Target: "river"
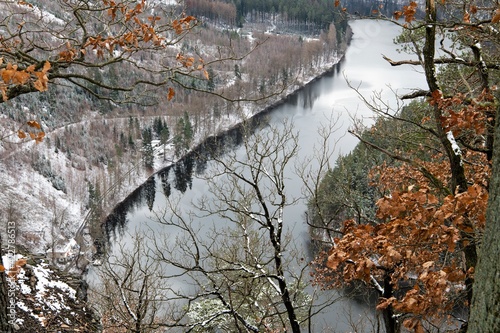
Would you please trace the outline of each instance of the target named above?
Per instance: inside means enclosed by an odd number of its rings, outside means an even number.
[[[329,144],[334,148],[331,164],[338,155],[350,152],[357,145],[357,140],[347,133],[353,118],[361,119],[364,125],[370,125],[373,120],[373,115],[360,99],[357,92],[347,85],[346,79],[360,93],[369,98],[375,93],[380,95],[381,99],[393,107],[397,105],[394,90],[401,94],[411,92],[411,89],[425,87],[424,75],[415,68],[409,66],[399,67],[392,67],[382,58],[383,54],[393,59],[407,59],[409,55],[397,53],[393,40],[399,32],[398,28],[389,22],[368,20],[359,20],[350,22],[354,35],[352,41],[342,62],[338,64],[333,72],[328,74],[311,84],[276,108],[269,115],[269,124],[279,126],[289,119],[293,122],[294,128],[299,134],[299,150],[297,160],[301,160],[311,154],[311,149],[319,140],[318,127],[329,119],[338,118],[337,129]],[[150,179],[146,186],[134,192],[124,205],[120,206],[108,220],[106,227],[113,243],[124,244],[130,243],[131,239],[127,232],[131,233],[138,229],[160,232],[162,226],[151,222],[154,211],[161,211],[166,203],[165,193],[182,197],[176,207],[181,211],[191,210],[191,201],[207,193],[207,186],[201,175],[212,167],[211,162],[201,163],[187,159],[167,171]],[[295,244],[306,254],[308,241],[307,226],[304,221],[304,214],[306,210],[306,200],[302,199],[284,211],[284,220],[293,235]],[[346,307],[358,308],[353,312],[354,317],[363,315],[364,307],[356,302],[346,303],[345,301],[332,305],[319,320],[341,331],[352,329],[340,318]],[[301,197],[302,181],[291,172],[287,177],[287,196]],[[237,146],[230,149],[243,149]]]

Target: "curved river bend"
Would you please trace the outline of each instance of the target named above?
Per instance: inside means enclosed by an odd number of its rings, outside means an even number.
[[[407,54],[397,54],[393,40],[400,31],[395,25],[383,21],[359,20],[350,23],[354,34],[351,44],[343,61],[337,65],[334,71],[309,85],[270,112],[268,123],[278,126],[288,119],[293,122],[294,130],[299,132],[299,152],[297,158],[301,160],[311,155],[311,149],[319,140],[318,128],[330,119],[339,117],[338,128],[330,143],[335,149],[333,157],[350,152],[357,143],[356,139],[347,133],[347,129],[352,125],[352,118],[363,119],[364,125],[370,125],[373,115],[360,99],[357,93],[347,85],[346,80],[368,99],[375,93],[392,106],[396,107],[395,89],[399,94],[409,93],[411,89],[425,87],[424,76],[414,68],[408,66],[400,67],[391,67],[382,57],[382,53],[393,59],[407,59]],[[210,161],[203,163],[188,158],[162,173],[153,177],[142,187],[136,190],[108,219],[106,227],[109,234],[114,236],[111,241],[124,245],[133,242],[126,231],[132,233],[139,228],[157,229],[162,227],[151,222],[152,211],[161,211],[166,204],[165,194],[183,193],[178,208],[182,211],[188,211],[192,209],[191,201],[207,193],[207,184],[198,176],[211,166]],[[299,248],[307,254],[308,235],[304,215],[306,209],[306,200],[300,200],[297,204],[286,208],[284,219],[288,225]],[[345,312],[342,307],[359,307],[353,314],[360,316],[363,310],[359,304],[348,304],[344,303],[335,303],[320,320],[342,331],[349,329],[332,314]],[[290,171],[287,187],[287,196],[301,197],[302,181]],[[229,149],[243,149],[237,146]]]

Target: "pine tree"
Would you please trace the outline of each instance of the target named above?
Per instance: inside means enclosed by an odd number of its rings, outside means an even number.
[[[168,128],[165,123],[165,125],[160,132],[160,143],[163,147],[163,158],[165,161],[166,157],[166,145],[170,136],[170,133]]]
[[[211,92],[215,90],[215,74],[213,70],[214,69],[209,68],[207,71],[209,79],[208,80],[208,91],[212,91]]]
[[[142,132],[142,143],[143,149],[142,151],[143,155],[143,159],[145,167],[150,169],[153,168],[154,162],[154,153],[152,145],[152,131],[150,127],[146,127]]]
[[[175,135],[173,140],[174,142],[175,155],[180,156],[186,152],[190,147],[193,140],[194,132],[193,127],[190,121],[189,116],[187,112],[185,112],[183,117],[178,119],[175,130]]]
[[[185,112],[184,115],[184,138],[186,149],[190,149],[189,148],[191,145],[193,138],[194,133],[193,132],[193,128],[189,118],[189,116],[187,112]]]
[[[185,125],[184,124],[184,118],[180,118],[177,122],[175,130],[174,142],[175,156],[179,156],[183,153],[185,149],[184,132]]]
[[[87,207],[90,211],[90,221],[99,221],[103,213],[102,200],[101,192],[100,187],[97,180],[95,185],[90,182],[88,184],[88,200]]]
[[[160,117],[156,117],[154,120],[153,127],[155,134],[159,137],[161,136],[161,132],[163,128],[164,125],[162,120]]]

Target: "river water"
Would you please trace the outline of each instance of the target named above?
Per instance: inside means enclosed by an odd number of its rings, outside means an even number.
[[[400,94],[409,93],[412,89],[425,87],[424,75],[416,68],[408,66],[400,67],[391,67],[382,57],[383,53],[393,59],[408,59],[409,55],[397,53],[393,40],[399,32],[399,28],[388,22],[368,20],[360,20],[350,22],[354,35],[345,57],[336,67],[334,71],[311,84],[269,114],[269,124],[279,126],[289,119],[293,122],[295,130],[299,132],[299,146],[298,161],[310,156],[312,147],[317,144],[319,139],[318,128],[330,119],[338,119],[336,130],[329,144],[334,150],[331,165],[339,154],[345,154],[351,151],[357,143],[356,139],[346,132],[353,124],[353,118],[360,119],[364,125],[370,125],[373,120],[373,115],[360,99],[358,93],[368,98],[376,94],[380,96],[381,100],[395,108],[397,104],[394,91]],[[162,226],[151,222],[154,211],[161,211],[166,203],[165,193],[182,196],[177,208],[181,210],[191,210],[191,201],[208,192],[207,183],[199,176],[211,168],[211,162],[203,163],[187,159],[162,174],[150,179],[144,187],[135,191],[125,203],[117,208],[114,215],[109,217],[106,227],[113,243],[126,244],[131,242],[131,238],[125,231],[133,233],[136,229],[161,231]],[[306,200],[302,199],[286,209],[284,219],[299,249],[307,253],[308,236],[304,216],[306,209]],[[364,308],[359,304],[341,302],[329,308],[324,316],[319,319],[340,332],[350,329],[340,318],[346,307],[355,307],[354,316],[362,315]],[[287,197],[301,197],[302,181],[291,172],[287,181]],[[357,92],[350,87],[346,81],[357,88]],[[236,146],[229,149],[243,149]]]

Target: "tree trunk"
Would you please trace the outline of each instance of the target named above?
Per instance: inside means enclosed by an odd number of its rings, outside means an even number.
[[[495,131],[492,178],[491,178],[486,226],[479,254],[479,258],[476,270],[474,286],[474,293],[471,306],[470,318],[467,333],[495,333],[500,332],[500,282],[500,261],[497,259],[500,252],[500,144],[500,127],[497,123]]]
[[[426,79],[429,89],[432,94],[439,92],[441,90],[438,83],[436,66],[435,61],[436,27],[436,20],[437,14],[435,0],[426,0],[426,24],[425,44],[423,50],[424,68]],[[450,189],[453,194],[458,190],[459,193],[466,191],[468,187],[462,160],[461,156],[455,152],[441,123],[442,110],[436,103],[434,106],[434,120],[436,124],[436,133],[446,152],[450,163],[450,170],[452,175]]]
[[[392,305],[390,305],[382,311],[382,316],[384,321],[385,331],[387,333],[399,333],[397,321],[394,316],[394,313]],[[391,280],[391,274],[386,273],[384,279],[384,292],[382,296],[383,298],[388,299],[394,296],[393,293],[394,289]]]
[[[424,67],[427,84],[432,95],[441,91],[438,82],[436,74],[435,54],[437,13],[435,0],[426,0],[426,23],[425,44],[423,50]],[[436,124],[436,133],[447,154],[450,165],[451,176],[450,189],[451,193],[461,193],[467,191],[468,186],[462,159],[462,157],[459,153],[455,152],[446,132],[441,123],[442,111],[439,105],[435,102],[434,107],[434,120]],[[471,235],[461,229],[461,239],[460,243],[465,259],[466,270],[476,267],[477,262],[477,251],[475,242],[470,241]],[[473,279],[469,276],[465,282],[467,293],[467,299],[469,303],[472,301],[473,293],[472,289]],[[466,217],[466,227],[473,227]]]

